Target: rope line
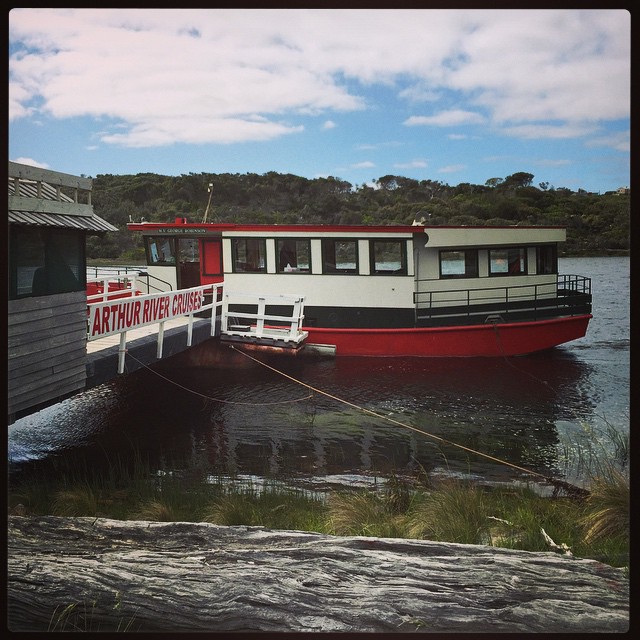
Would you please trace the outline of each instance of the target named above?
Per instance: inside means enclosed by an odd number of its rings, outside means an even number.
[[[313,394],[310,394],[301,398],[290,400],[254,403],[248,402],[240,402],[227,400],[216,398],[200,393],[164,376],[148,366],[128,352],[127,355],[143,367],[165,381],[190,393],[201,397],[207,400],[227,404],[253,406],[267,406],[272,405],[287,404],[304,401],[313,398]]]
[[[288,404],[309,400],[313,397],[313,393],[317,393],[362,412],[425,436],[446,445],[452,446],[535,477],[540,478],[552,484],[557,488],[562,488],[571,493],[587,496],[590,492],[579,487],[507,461],[435,435],[413,426],[384,415],[356,404],[301,381],[231,345],[231,349],[262,366],[313,392],[299,399],[256,403],[231,401],[212,397],[193,390],[172,380],[152,369],[127,351],[127,355],[143,367],[165,381],[178,387],[189,393],[196,395],[209,401],[235,405],[254,406],[266,406]]]
[[[538,477],[555,484],[561,482],[543,474],[514,464],[504,460],[445,439],[408,424],[399,421],[361,406],[312,386],[293,377],[255,358],[247,353],[240,350],[231,345],[230,348],[259,364],[298,384],[307,388],[314,392],[325,396],[333,400],[351,407],[357,410],[418,433],[433,439],[441,443],[459,448],[468,452],[507,466],[530,475]]]

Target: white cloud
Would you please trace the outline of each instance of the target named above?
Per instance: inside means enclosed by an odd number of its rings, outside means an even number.
[[[337,127],[337,125],[334,121],[330,120],[328,120],[323,123],[322,128],[322,129],[327,130],[333,129]]]
[[[38,168],[46,169],[50,168],[48,164],[39,162],[31,158],[25,157],[20,157],[12,160],[14,162],[21,164],[32,166]]]
[[[426,161],[418,159],[405,163],[398,163],[394,164],[394,168],[401,169],[408,169],[425,168],[429,165]]]
[[[560,125],[546,124],[531,124],[502,128],[503,133],[510,136],[527,139],[566,139],[578,137],[582,137],[592,134],[599,129],[593,125],[577,124]]]
[[[379,150],[389,148],[402,146],[400,142],[392,141],[386,141],[388,142],[374,143],[363,143],[356,145],[356,150],[370,151]]]
[[[470,124],[481,124],[486,120],[483,116],[477,113],[460,109],[453,109],[455,110],[444,111],[432,116],[411,116],[403,123],[408,126],[456,126]]]
[[[531,161],[535,166],[550,167],[566,166],[571,164],[571,161],[566,159],[539,159]]]
[[[363,162],[352,164],[350,168],[355,169],[373,168],[376,166],[373,162],[369,161],[363,161]]]
[[[157,146],[177,142],[228,142],[269,139],[302,131],[302,117],[369,109],[365,88],[379,84],[395,90],[398,97],[414,102],[430,102],[436,113],[405,118],[405,125],[457,126],[470,124],[504,127],[507,134],[522,136],[586,135],[603,121],[628,118],[630,106],[630,15],[625,10],[423,10],[83,9],[13,9],[9,14],[10,55],[9,116],[12,121],[35,116],[62,119],[83,115],[101,119],[105,143],[132,147]],[[556,128],[543,125],[547,119],[558,123]]]
[[[453,165],[445,166],[443,167],[438,170],[438,173],[456,173],[462,171],[466,169],[466,165],[462,164],[455,164],[457,165]]]
[[[615,133],[607,136],[603,136],[592,139],[586,143],[586,147],[608,147],[617,151],[624,152],[630,152],[630,132],[628,129],[627,131]]]

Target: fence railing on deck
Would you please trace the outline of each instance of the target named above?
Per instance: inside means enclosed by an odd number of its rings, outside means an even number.
[[[229,293],[225,291],[223,295],[221,318],[221,337],[232,337],[249,340],[274,340],[297,344],[305,340],[308,333],[302,330],[302,325],[304,318],[304,296],[298,295],[286,295],[280,294],[268,295],[235,292]],[[249,307],[256,310],[248,311]]]
[[[174,291],[150,294],[136,295],[137,290],[131,286],[119,291],[120,295],[115,294],[107,300],[88,304],[88,323],[87,340],[91,341],[118,334],[120,334],[118,372],[123,374],[128,331],[155,324],[159,325],[157,344],[157,359],[162,358],[162,352],[165,324],[168,320],[188,316],[188,325],[187,346],[191,346],[194,316],[206,312],[211,311],[211,337],[216,335],[217,310],[222,304],[219,293],[222,289],[222,283]]]

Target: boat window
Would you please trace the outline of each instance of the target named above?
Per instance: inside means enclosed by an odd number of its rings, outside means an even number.
[[[71,231],[53,231],[41,229],[12,227],[11,231],[10,246],[10,299],[57,294],[84,290],[86,285],[84,234]]]
[[[357,240],[352,240],[326,238],[322,240],[323,273],[339,273],[350,274],[357,273],[358,261]]]
[[[440,251],[440,277],[444,279],[449,278],[473,278],[478,277],[478,251],[473,248],[468,250],[444,250]]]
[[[311,258],[310,239],[277,239],[277,246],[278,264],[277,268],[279,273],[310,273]]]
[[[150,265],[175,265],[176,261],[175,239],[167,237],[146,237],[145,242],[147,254],[147,263]]]
[[[266,241],[262,238],[232,238],[233,272],[251,272],[253,273],[266,272]]]
[[[538,274],[558,274],[557,245],[536,246],[536,269]]]
[[[406,240],[370,240],[371,273],[376,274],[407,274],[406,245]]]
[[[527,273],[526,252],[526,248],[504,248],[490,250],[489,255],[489,276],[516,275],[523,275]]]
[[[182,238],[178,240],[179,252],[179,259],[181,263],[188,262],[199,262],[200,259],[199,254],[199,243],[198,239],[190,238]]]

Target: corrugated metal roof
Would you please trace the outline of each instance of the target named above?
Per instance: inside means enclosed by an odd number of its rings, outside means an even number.
[[[9,210],[8,215],[9,223],[33,226],[42,226],[81,230],[100,233],[110,231],[117,231],[119,229],[96,215],[86,216],[79,216],[34,212]]]
[[[8,223],[32,226],[40,226],[82,230],[92,233],[101,233],[111,231],[118,231],[118,228],[96,215],[68,215],[57,213],[21,210],[8,210]],[[74,200],[70,197],[61,192],[59,193],[57,188],[44,182],[39,183],[40,193],[38,193],[38,182],[21,179],[19,185],[19,193],[22,197],[73,204]],[[10,196],[16,196],[15,181],[9,176],[8,191]]]

